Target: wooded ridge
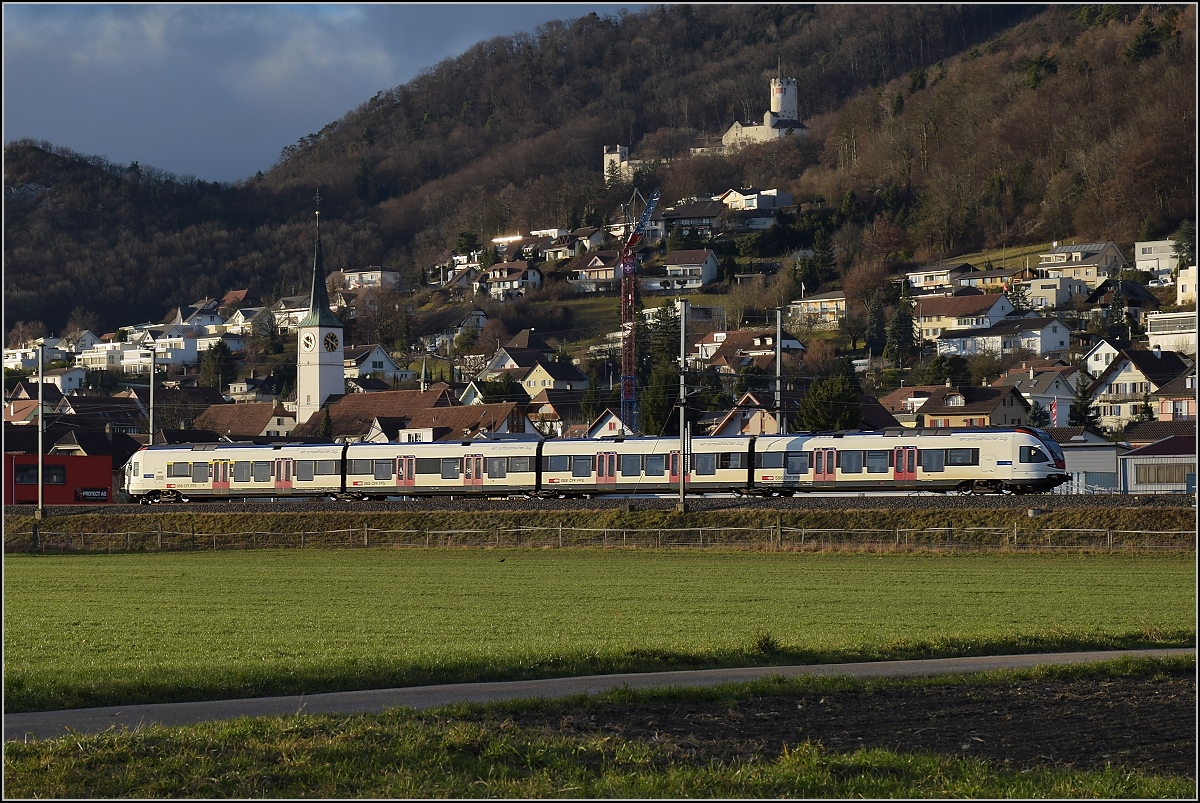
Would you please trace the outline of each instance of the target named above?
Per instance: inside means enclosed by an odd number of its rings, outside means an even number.
[[[943,259],[979,248],[1061,239],[1131,242],[1167,236],[1195,214],[1195,6],[762,5],[669,5],[631,14],[548,23],[533,33],[490,39],[359,105],[339,120],[285,148],[276,164],[245,181],[221,185],[23,139],[5,146],[5,321],[42,321],[49,332],[61,331],[74,309],[95,312],[101,332],[132,321],[159,320],[169,308],[249,286],[266,299],[305,291],[313,247],[312,196],[321,188],[325,264],[334,271],[380,265],[400,271],[415,285],[423,269],[447,257],[462,231],[486,238],[533,229],[601,223],[618,213],[634,187],[605,181],[600,156],[605,145],[622,144],[646,164],[632,182],[644,193],[661,186],[664,206],[688,197],[744,186],[779,187],[803,203],[824,202],[841,214],[797,223],[793,247],[808,247],[819,229],[833,245],[840,275],[862,264]],[[690,147],[713,143],[735,120],[753,121],[767,108],[769,80],[779,72],[797,80],[800,115],[810,133],[720,156],[688,156]]]

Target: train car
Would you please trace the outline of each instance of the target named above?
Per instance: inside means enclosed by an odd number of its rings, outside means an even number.
[[[867,432],[823,433],[757,437],[755,445],[754,489],[759,492],[788,495],[803,491],[918,491],[984,493],[1026,493],[1047,491],[1068,480],[1062,448],[1042,431],[1027,427],[954,429],[950,428],[896,429]]]
[[[613,493],[619,494],[664,493],[679,490],[681,465],[678,438],[617,438],[597,440],[550,440],[543,444],[539,492],[544,495],[573,496]],[[748,492],[750,488],[750,467],[753,440],[750,436],[729,438],[694,438],[689,443],[688,457],[684,471],[686,487],[693,492]]]
[[[343,492],[344,454],[345,446],[340,444],[243,444],[205,443],[198,444],[156,445],[141,448],[127,463],[125,478],[126,492],[143,503],[235,498],[306,496],[336,496]]]
[[[382,499],[388,496],[502,496],[518,494],[532,495],[537,489],[538,455],[542,441],[538,437],[500,435],[485,439],[426,443],[353,443],[346,447],[345,495],[365,499]]]
[[[112,502],[113,473],[111,456],[43,455],[42,494],[44,505],[96,504]],[[5,504],[38,504],[38,456],[34,454],[14,454],[4,454],[4,485],[3,500]]]

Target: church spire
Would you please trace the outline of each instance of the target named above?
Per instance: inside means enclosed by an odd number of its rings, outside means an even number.
[[[342,323],[332,313],[326,288],[319,227],[319,206],[321,198],[318,190],[315,198],[316,206],[316,241],[314,257],[312,285],[309,311],[307,316],[299,322],[298,326],[305,326],[342,327]]]

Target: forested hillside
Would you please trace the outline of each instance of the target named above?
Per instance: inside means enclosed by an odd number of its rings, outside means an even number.
[[[615,17],[590,16],[487,42],[359,105],[344,117],[284,148],[278,162],[242,183],[223,185],[73,153],[49,143],[17,142],[5,147],[5,321],[39,321],[58,332],[77,307],[97,314],[99,328],[162,317],[167,308],[248,285],[265,297],[304,291],[312,244],[312,196],[321,187],[324,253],[330,270],[383,264],[416,279],[422,268],[446,257],[461,231],[479,236],[602,221],[617,212],[633,188],[604,185],[601,147],[621,143],[652,166],[634,179],[644,193],[661,186],[664,202],[749,184],[789,189],[799,201],[827,201],[839,214],[819,220],[798,220],[780,241],[808,246],[818,230],[835,247],[839,271],[899,259],[939,259],[979,247],[1059,238],[1112,239],[1127,248],[1135,238],[1165,236],[1195,213],[1195,7],[768,5],[667,6]],[[687,157],[688,147],[721,135],[734,120],[759,120],[768,103],[768,81],[778,70],[798,80],[800,108],[811,136],[745,150],[729,157]]]

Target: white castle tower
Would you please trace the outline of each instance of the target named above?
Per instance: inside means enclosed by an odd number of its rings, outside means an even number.
[[[302,424],[321,408],[331,394],[343,394],[345,390],[344,367],[343,326],[330,309],[325,280],[319,229],[319,190],[316,197],[317,207],[317,231],[309,312],[297,325],[298,340],[296,425]]]
[[[798,94],[796,79],[779,77],[771,80],[771,98],[770,113],[778,120],[799,120],[798,113]]]

